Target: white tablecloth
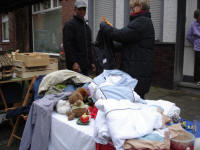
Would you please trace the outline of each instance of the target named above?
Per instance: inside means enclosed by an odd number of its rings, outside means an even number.
[[[95,141],[93,140],[94,126],[94,120],[92,119],[90,120],[90,124],[88,125],[80,125],[76,124],[77,119],[71,120],[73,121],[68,121],[68,119],[66,115],[62,115],[54,112],[52,115],[51,130],[50,139],[48,147],[48,150],[95,150]]]

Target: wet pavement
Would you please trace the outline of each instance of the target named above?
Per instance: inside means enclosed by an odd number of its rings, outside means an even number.
[[[161,88],[155,87],[151,87],[151,88],[150,92],[146,95],[146,99],[157,100],[161,99],[173,102],[174,103],[179,107],[181,108],[181,112],[180,116],[185,119],[189,120],[193,121],[192,120],[196,119],[200,121],[200,89],[191,89],[193,88],[187,89],[183,89],[185,88],[174,90],[169,90]],[[7,143],[10,135],[11,133],[11,128],[8,121],[4,121],[1,125],[0,123],[0,150],[18,150],[19,145],[20,141],[16,139],[14,139],[12,144],[10,148],[7,147]],[[20,123],[21,131],[17,134],[21,134],[24,126],[24,122],[22,122]]]

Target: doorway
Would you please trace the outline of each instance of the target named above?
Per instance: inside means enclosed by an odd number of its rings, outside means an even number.
[[[196,82],[200,81],[200,52],[195,52],[195,61],[194,76],[194,81]],[[200,9],[200,0],[197,0],[197,9]]]

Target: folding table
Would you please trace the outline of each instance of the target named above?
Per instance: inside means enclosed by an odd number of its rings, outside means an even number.
[[[7,102],[4,95],[2,88],[2,85],[8,83],[21,82],[28,81],[32,80],[32,77],[28,77],[30,78],[13,78],[8,80],[4,80],[0,81],[0,95],[3,102],[4,107],[4,111],[7,112],[8,111],[8,107]]]

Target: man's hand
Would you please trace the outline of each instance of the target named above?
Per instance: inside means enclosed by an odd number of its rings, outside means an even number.
[[[72,67],[72,70],[80,73],[81,71],[79,64],[76,62],[75,62]]]

